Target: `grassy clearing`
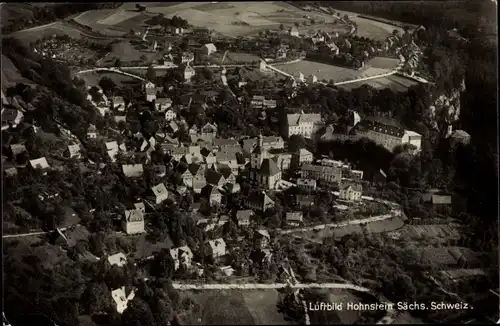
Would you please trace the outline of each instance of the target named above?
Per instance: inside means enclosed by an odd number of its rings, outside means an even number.
[[[366,65],[371,67],[385,69],[395,69],[399,64],[399,59],[394,58],[382,57],[374,57],[366,63]]]
[[[361,37],[368,37],[372,39],[383,41],[389,36],[391,35],[394,29],[399,30],[402,34],[403,29],[397,27],[389,24],[378,21],[368,19],[357,16],[358,17],[350,17],[351,20],[357,23],[358,28],[357,35]]]
[[[73,18],[76,22],[85,25],[91,26],[101,20],[102,20],[116,12],[116,9],[102,9],[100,10],[92,10],[84,12]]]
[[[106,57],[101,60],[100,64],[103,66],[107,66],[112,65],[117,58],[121,61],[122,65],[127,65],[134,61],[140,61],[142,62],[141,66],[146,64],[152,60],[159,58],[161,55],[160,53],[148,52],[142,51],[135,49],[133,45],[128,41],[123,41],[118,43],[113,44],[112,50]],[[146,59],[144,63],[140,58],[144,56]]]
[[[356,82],[339,86],[346,90],[350,90],[358,88],[365,84],[372,87],[376,89],[382,89],[389,88],[397,92],[404,92],[410,87],[418,84],[418,82],[404,77],[395,75],[390,75],[392,76],[383,77],[371,80]]]
[[[325,238],[334,236],[335,238],[339,239],[346,235],[354,233],[363,233],[363,229],[366,228],[367,231],[371,233],[379,233],[392,231],[400,229],[404,227],[404,222],[398,217],[396,217],[391,219],[373,222],[366,225],[367,226],[355,225],[351,225],[343,227],[337,228],[329,228],[318,231],[311,231],[303,232],[296,235],[303,236],[312,240],[317,240],[321,241]]]
[[[304,60],[290,64],[276,64],[274,67],[294,76],[298,76],[299,71],[307,77],[313,74],[320,80],[328,80],[332,79],[337,82],[351,80],[359,78],[368,77],[386,73],[390,71],[390,69],[384,69],[372,67],[368,67],[359,71],[352,69],[305,60]]]
[[[107,77],[113,80],[117,86],[121,86],[119,85],[125,86],[135,84],[139,82],[139,80],[132,77],[126,76],[121,74],[110,72],[99,73],[97,72],[90,72],[86,73],[78,74],[78,78],[83,79],[87,86],[97,86],[102,77]]]
[[[67,35],[73,38],[79,39],[83,37],[80,31],[77,29],[68,25],[67,23],[59,21],[57,22],[37,27],[16,32],[11,35],[25,42],[30,43],[47,36],[58,35]]]

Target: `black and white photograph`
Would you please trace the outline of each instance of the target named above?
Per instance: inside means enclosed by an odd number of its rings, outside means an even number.
[[[497,0],[335,1],[89,2],[0,2],[1,51],[2,255],[2,326],[116,326],[406,324],[500,324],[498,100],[498,12]]]

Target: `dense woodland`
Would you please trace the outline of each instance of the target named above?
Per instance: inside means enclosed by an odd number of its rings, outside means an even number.
[[[308,144],[299,138],[299,147],[310,146],[316,153],[348,160],[367,172],[383,169],[388,172],[388,183],[374,184],[371,190],[374,195],[400,202],[409,216],[432,216],[431,212],[414,199],[427,188],[439,187],[460,192],[467,200],[467,211],[459,216],[465,224],[463,244],[494,256],[497,250],[498,182],[497,124],[497,84],[496,45],[484,38],[472,38],[469,43],[461,45],[443,40],[446,30],[461,22],[471,33],[482,22],[458,15],[449,15],[449,8],[438,1],[430,10],[427,2],[414,9],[408,2],[401,3],[335,2],[335,7],[427,26],[427,31],[418,37],[430,42],[428,64],[436,82],[437,92],[455,88],[465,75],[466,90],[463,96],[459,127],[472,134],[471,144],[450,152],[447,140],[426,124],[425,110],[430,104],[431,88],[416,86],[403,93],[362,87],[351,92],[329,87],[309,87],[300,89],[297,95],[286,106],[319,112],[331,123],[341,127],[348,123],[348,110],[355,110],[364,115],[384,115],[396,118],[404,125],[424,135],[423,151],[420,156],[412,157],[403,152],[392,154],[369,141]],[[105,251],[130,250],[131,243],[109,240],[104,236],[113,226],[111,217],[123,210],[124,204],[143,194],[157,179],[148,167],[141,182],[135,183],[123,178],[118,167],[123,157],[116,166],[109,165],[98,175],[94,169],[83,174],[77,162],[69,162],[64,170],[51,172],[45,177],[36,172],[20,171],[17,179],[4,179],[3,201],[18,203],[4,207],[4,220],[32,228],[41,227],[51,229],[63,219],[62,204],[73,203],[84,224],[93,233],[88,243],[78,245],[68,253],[69,259],[57,256],[55,248],[48,246],[33,247],[21,241],[9,244],[4,250],[6,312],[14,325],[43,325],[54,319],[59,325],[78,325],[77,315],[111,312],[110,320],[101,324],[132,325],[166,325],[169,320],[176,322],[175,313],[192,303],[181,301],[168,280],[173,274],[170,256],[164,253],[151,264],[153,281],[148,284],[136,280],[136,267],[110,268],[104,263],[88,263],[75,258],[86,249],[99,256]],[[84,84],[72,79],[68,68],[63,64],[38,56],[15,39],[3,38],[2,51],[36,87],[32,89],[20,85],[9,90],[38,109],[25,114],[25,120],[34,122],[45,131],[59,133],[58,124],[63,125],[82,139],[90,123],[101,129],[114,123],[97,115],[85,98]],[[393,300],[429,300],[434,289],[417,273],[433,269],[413,260],[407,248],[388,239],[382,240],[364,235],[343,238],[341,242],[330,241],[325,246],[308,248],[310,255],[326,262],[330,270],[349,280],[372,279],[371,286]],[[216,120],[224,134],[229,135],[236,130],[255,136],[258,128],[275,133],[284,114],[284,99],[288,96],[285,89],[279,96],[276,120],[259,118],[259,113],[249,108],[235,110],[228,94],[220,95],[215,105],[202,118],[196,105],[186,118],[199,124]],[[175,245],[186,243],[195,249],[206,238],[185,211],[194,199],[185,197],[178,205],[170,204],[154,218],[152,238],[159,242],[170,236]],[[137,298],[122,317],[113,312],[109,291],[118,284],[133,285],[139,288]],[[300,277],[313,281],[303,249],[290,242],[276,246],[276,256],[287,256],[296,262]],[[40,139],[28,128],[13,140],[24,138],[31,156],[43,156],[63,146],[56,142]],[[268,227],[280,226],[281,211],[289,207],[286,193],[275,199],[279,204],[275,210],[266,213]],[[95,162],[109,162],[105,150],[90,140],[83,150]],[[39,192],[56,190],[62,194],[61,203],[45,205],[36,197]],[[306,213],[309,218],[321,220],[329,209],[328,196],[324,194],[320,209]],[[260,266],[249,272],[267,279],[276,277],[277,267]],[[131,132],[156,128],[152,119],[146,115],[131,127]],[[153,163],[166,164],[171,158],[156,152],[152,155]],[[227,205],[238,207],[246,198],[238,195],[228,199]],[[254,86],[250,83],[241,92],[248,103]],[[230,223],[223,231],[229,239],[234,233],[234,225]],[[46,23],[50,19],[39,13],[38,23]],[[15,158],[19,164],[26,163],[27,156]],[[89,207],[96,208],[96,214],[88,214]],[[31,27],[26,21],[18,29]],[[181,99],[173,97],[175,104]],[[163,216],[176,216],[166,220]],[[460,13],[468,12],[460,7]]]

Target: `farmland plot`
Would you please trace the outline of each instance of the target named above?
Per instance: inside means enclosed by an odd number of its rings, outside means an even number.
[[[136,16],[140,15],[140,13],[138,12],[121,10],[114,13],[97,21],[98,24],[107,25],[115,25],[120,23],[128,19],[130,19]]]
[[[410,87],[418,84],[418,82],[401,76],[395,75],[390,75],[392,76],[383,77],[370,80],[363,81],[346,84],[338,86],[344,89],[349,90],[355,89],[360,87],[363,85],[367,85],[376,89],[382,89],[389,88],[397,92],[404,92]]]
[[[369,19],[357,16],[355,17],[350,17],[351,20],[357,23],[358,28],[357,35],[361,37],[366,37],[380,41],[384,41],[387,37],[391,35],[394,29],[399,30],[401,34],[403,31],[402,29],[392,25]]]

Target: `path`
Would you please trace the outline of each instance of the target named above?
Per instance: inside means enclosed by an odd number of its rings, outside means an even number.
[[[310,283],[306,284],[302,283],[293,284],[287,283],[272,283],[268,284],[264,283],[231,284],[206,284],[208,283],[198,284],[174,283],[173,284],[174,289],[186,291],[189,290],[242,290],[265,289],[280,289],[289,287],[297,289],[344,289],[367,293],[372,293],[372,291],[366,288],[352,284],[340,283]]]
[[[3,240],[4,239],[9,238],[15,238],[31,236],[42,235],[49,233],[54,231],[55,230],[51,230],[49,231],[45,231],[35,232],[19,234],[2,235]],[[64,231],[69,228],[71,227],[71,226],[69,227],[59,228],[60,231]]]

